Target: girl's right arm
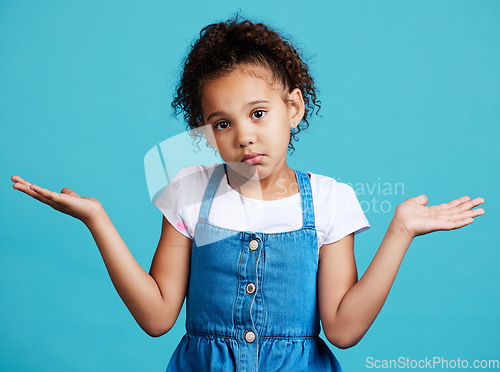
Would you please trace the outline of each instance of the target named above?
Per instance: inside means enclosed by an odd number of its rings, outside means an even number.
[[[88,227],[98,247],[112,281],[118,293],[137,322],[148,335],[156,337],[168,332],[174,324],[181,309],[187,289],[192,241],[180,233],[163,217],[162,232],[149,274],[138,264],[118,233],[101,204],[95,198],[81,197],[73,191],[66,188],[58,193],[33,185],[18,176],[13,176],[14,188],[25,193],[55,209],[79,219]]]

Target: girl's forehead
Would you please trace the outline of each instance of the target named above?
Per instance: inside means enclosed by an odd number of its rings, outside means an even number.
[[[202,103],[208,101],[217,100],[223,96],[231,96],[236,94],[240,96],[253,95],[257,94],[268,95],[283,94],[284,88],[278,83],[270,70],[264,67],[251,65],[240,65],[226,74],[208,81],[204,84],[201,93]]]

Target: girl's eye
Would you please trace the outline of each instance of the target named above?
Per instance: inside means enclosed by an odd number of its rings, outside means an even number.
[[[265,111],[261,109],[260,109],[258,110],[257,110],[252,113],[252,117],[256,119],[260,119],[261,118],[265,115],[266,111]]]
[[[222,122],[219,122],[214,125],[214,129],[218,130],[222,130],[228,128],[230,124],[229,123],[225,121],[220,121]]]

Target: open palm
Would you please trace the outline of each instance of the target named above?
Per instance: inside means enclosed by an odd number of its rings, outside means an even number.
[[[82,197],[72,190],[68,188],[63,188],[60,193],[54,192],[30,183],[27,181],[16,175],[11,178],[14,183],[13,188],[22,192],[44,203],[61,212],[72,216],[80,220],[85,223],[102,213],[104,210],[101,204],[97,199],[90,197]]]
[[[401,223],[412,238],[419,235],[423,235],[434,231],[458,229],[473,222],[473,218],[485,213],[483,208],[472,209],[484,202],[483,198],[476,198],[472,200],[467,196],[462,197],[440,205],[426,206],[428,199],[424,194],[417,197],[408,199],[396,207],[394,218]]]

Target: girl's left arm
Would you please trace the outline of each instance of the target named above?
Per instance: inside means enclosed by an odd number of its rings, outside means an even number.
[[[399,205],[377,252],[363,276],[358,281],[353,249],[355,236],[351,234],[337,242],[322,246],[320,250],[318,276],[318,287],[319,307],[322,324],[325,335],[332,344],[340,348],[352,347],[359,342],[371,325],[380,311],[387,297],[403,258],[414,237],[435,231],[458,229],[473,222],[473,217],[485,214],[482,208],[472,209],[485,201],[481,197],[471,200],[467,196],[439,205],[425,207],[428,198],[424,195],[409,199]]]

